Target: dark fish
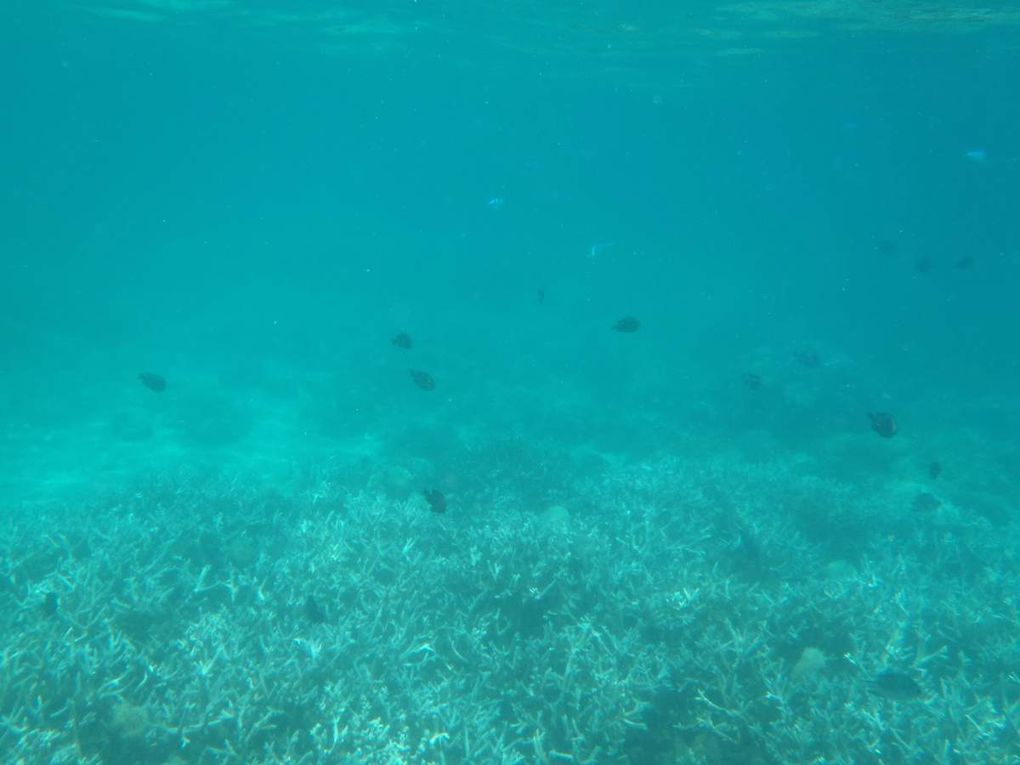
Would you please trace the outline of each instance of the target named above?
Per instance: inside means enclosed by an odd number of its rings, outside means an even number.
[[[731,550],[734,554],[745,567],[752,569],[759,568],[764,565],[764,556],[761,544],[752,534],[741,532],[739,538]]]
[[[164,392],[167,386],[167,383],[164,377],[155,373],[147,372],[138,373],[138,380],[148,389],[155,392]]]
[[[409,349],[413,348],[413,342],[411,336],[405,332],[401,332],[393,337],[391,340],[393,346],[404,349]]]
[[[940,499],[934,495],[928,492],[919,492],[915,497],[912,504],[912,509],[916,512],[925,513],[929,513],[938,509],[942,503]]]
[[[315,598],[309,595],[305,600],[302,609],[305,618],[311,622],[317,624],[323,624],[326,620],[326,613],[322,607]]]
[[[419,388],[426,391],[431,391],[435,389],[436,383],[434,379],[429,373],[419,370],[412,370],[409,371],[413,383]]]
[[[870,420],[872,430],[884,438],[892,438],[897,432],[897,426],[894,418],[890,413],[884,412],[869,412],[868,416]]]
[[[57,595],[53,592],[47,592],[40,607],[40,612],[43,617],[50,618],[55,617],[58,611],[59,603]]]
[[[433,513],[441,514],[445,513],[447,508],[444,494],[438,490],[434,489],[423,490],[422,493],[430,508]]]
[[[750,372],[746,372],[741,375],[741,380],[748,389],[753,390],[757,390],[761,388],[763,384],[763,380],[761,376],[755,373]]]
[[[932,461],[929,465],[928,470],[928,474],[930,478],[934,480],[939,478],[941,476],[943,469],[941,463],[938,461]]]
[[[818,353],[811,349],[802,349],[793,354],[796,361],[806,368],[813,369],[820,366],[820,358]]]
[[[923,691],[919,684],[907,674],[892,670],[884,670],[868,681],[868,687],[871,692],[880,697],[897,701],[905,701],[915,699],[923,695]]]
[[[629,316],[620,319],[612,325],[613,330],[623,333],[633,333],[638,331],[641,325],[640,321],[634,317]]]
[[[976,265],[976,259],[970,255],[964,255],[957,259],[954,264],[955,268],[959,270],[970,270]]]
[[[915,259],[914,264],[914,269],[917,273],[926,274],[931,271],[933,264],[931,257],[924,255],[926,256],[921,256]]]
[[[545,298],[545,289],[538,289],[536,294],[537,302],[540,305],[544,304]]]

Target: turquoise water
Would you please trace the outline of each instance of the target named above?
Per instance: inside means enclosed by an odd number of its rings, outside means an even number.
[[[1020,8],[1008,2],[716,2],[374,3],[103,0],[4,4],[0,16],[4,116],[0,123],[0,636],[0,753],[4,762],[35,763],[1016,763],[1020,757],[1018,569],[1020,246]]]

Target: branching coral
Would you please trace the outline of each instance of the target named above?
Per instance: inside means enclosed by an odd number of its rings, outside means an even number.
[[[829,503],[840,515],[869,517],[876,502],[773,466],[684,462],[671,457],[652,465],[617,466],[570,483],[575,508],[554,529],[534,508],[502,503],[439,517],[406,500],[332,486],[288,500],[232,483],[167,480],[66,515],[42,519],[5,532],[0,593],[0,750],[12,762],[153,763],[522,763],[909,762],[928,752],[932,762],[1007,761],[1020,755],[1016,726],[1020,703],[1015,626],[1019,570],[994,533],[978,523],[937,535],[920,525],[864,526],[853,559],[837,560],[827,539],[801,534],[787,499],[793,491],[802,505]],[[889,698],[877,693],[871,679],[884,670],[917,679],[917,697]],[[803,668],[810,650],[827,657]]]

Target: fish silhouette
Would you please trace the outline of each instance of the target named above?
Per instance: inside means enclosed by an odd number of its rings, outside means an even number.
[[[793,354],[795,359],[805,368],[812,369],[819,367],[821,362],[819,354],[814,349],[802,349],[797,351]]]
[[[931,493],[922,491],[917,494],[914,499],[912,505],[912,510],[923,514],[932,512],[939,509],[943,502],[937,497]]]
[[[323,624],[326,620],[326,613],[323,608],[313,596],[309,595],[305,600],[302,608],[303,614],[308,621],[317,624]]]
[[[413,341],[410,335],[405,332],[401,332],[393,337],[391,340],[393,346],[403,349],[408,350],[413,348]]]
[[[888,699],[898,701],[905,701],[918,698],[923,694],[923,690],[915,680],[907,674],[893,670],[883,670],[868,681],[868,688],[875,695]]]
[[[620,319],[613,324],[612,329],[621,333],[633,333],[638,331],[641,325],[640,321],[636,317],[629,316]]]
[[[158,374],[150,372],[143,372],[138,374],[138,378],[142,385],[152,391],[157,393],[165,391],[167,384],[165,378]]]
[[[763,380],[761,376],[755,373],[750,372],[746,372],[741,375],[742,381],[747,388],[751,390],[757,390],[761,388],[763,384]]]
[[[445,496],[441,491],[434,489],[428,489],[421,492],[433,513],[441,514],[445,513],[447,508]]]
[[[884,438],[892,438],[897,432],[897,426],[893,415],[887,412],[869,412],[868,416],[870,420],[872,430]]]
[[[419,388],[426,391],[431,391],[435,389],[436,383],[433,377],[429,373],[419,370],[409,370],[410,376],[414,384]]]
[[[51,618],[57,615],[59,608],[59,601],[57,595],[53,591],[47,592],[40,607],[40,611],[41,615],[47,618]]]

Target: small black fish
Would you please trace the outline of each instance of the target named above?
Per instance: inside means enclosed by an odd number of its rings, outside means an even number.
[[[165,391],[167,383],[164,377],[155,373],[147,372],[138,373],[138,378],[142,385],[152,391],[157,393]]]
[[[40,612],[43,617],[50,618],[56,616],[59,606],[58,596],[53,592],[47,592],[40,607]]]
[[[763,384],[763,380],[761,376],[755,373],[750,372],[746,372],[741,375],[741,380],[748,389],[753,390],[759,390]]]
[[[957,259],[954,264],[954,267],[959,270],[970,270],[975,266],[976,262],[975,256],[965,255]]]
[[[813,369],[819,367],[821,362],[819,354],[815,351],[811,349],[802,349],[793,354],[795,359],[802,366],[809,369]]]
[[[897,426],[893,415],[887,412],[869,412],[868,416],[870,420],[872,430],[884,438],[890,438],[897,434]]]
[[[915,497],[912,504],[912,508],[915,512],[928,513],[935,511],[942,505],[942,501],[934,495],[928,492],[919,492]]]
[[[612,329],[621,333],[633,333],[638,331],[641,325],[640,321],[637,318],[630,316],[619,319],[612,327]]]
[[[438,490],[434,489],[427,489],[422,492],[423,495],[433,513],[441,514],[445,513],[447,508],[444,494]]]
[[[868,681],[868,687],[871,692],[880,697],[896,701],[905,701],[915,699],[923,695],[923,691],[919,684],[907,674],[893,670],[884,670]]]
[[[426,391],[431,391],[435,389],[436,383],[434,379],[429,373],[419,370],[412,370],[409,371],[413,383],[419,388]]]
[[[413,348],[413,341],[410,335],[404,332],[401,332],[393,337],[391,340],[393,346],[403,349],[408,350]]]
[[[938,461],[932,461],[928,467],[928,472],[929,478],[934,480],[938,479],[941,475],[943,471],[942,464]]]
[[[302,609],[305,618],[311,622],[317,624],[323,624],[326,620],[326,615],[325,611],[315,598],[310,595],[305,599]]]
[[[748,569],[759,569],[765,565],[764,556],[761,544],[756,537],[749,533],[745,532],[741,532],[736,542],[732,548],[732,552],[742,566]]]

